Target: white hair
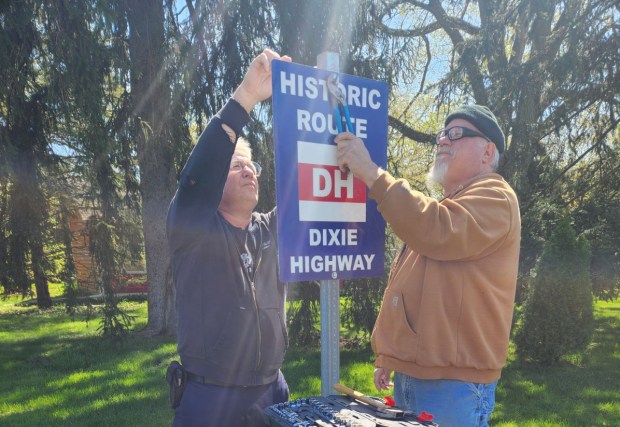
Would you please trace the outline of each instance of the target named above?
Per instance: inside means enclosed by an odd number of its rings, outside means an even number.
[[[500,153],[496,145],[496,148],[494,152],[494,157],[490,164],[489,165],[494,173],[495,172],[496,172],[499,166]]]
[[[250,144],[245,138],[241,137],[239,137],[236,144],[235,149],[235,153],[238,153],[245,157],[246,157],[251,160],[252,160],[252,150]]]
[[[496,144],[492,141],[486,141],[481,143],[481,147],[482,146],[486,144],[491,143],[495,146],[494,154],[493,158],[489,164],[489,166],[492,172],[496,172],[498,168],[499,164],[499,162],[500,154]]]

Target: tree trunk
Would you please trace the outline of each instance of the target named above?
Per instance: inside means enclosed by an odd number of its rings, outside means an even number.
[[[13,270],[17,286],[24,296],[31,291],[31,278],[28,273],[28,255],[30,260],[32,275],[34,279],[38,307],[44,309],[50,308],[52,304],[44,266],[46,262],[44,250],[44,226],[47,203],[41,189],[41,182],[38,171],[36,153],[38,141],[37,136],[33,131],[42,127],[40,106],[35,97],[31,100],[19,102],[23,109],[23,121],[20,117],[15,121],[12,135],[16,148],[17,155],[14,165],[14,186],[11,196],[10,203],[12,211],[11,216],[12,244],[10,250],[9,262],[14,263]]]
[[[171,276],[169,272],[170,256],[167,243],[165,221],[169,204],[176,188],[176,181],[171,138],[171,94],[167,76],[164,31],[164,17],[162,1],[128,0],[128,18],[130,29],[129,45],[131,60],[131,89],[140,176],[140,183],[142,195],[142,210],[148,286],[148,322],[145,333],[150,334],[174,334],[176,330],[176,319]]]
[[[52,300],[49,292],[48,281],[44,269],[41,264],[44,258],[43,246],[38,242],[34,242],[31,249],[32,265],[37,302],[38,307],[43,309],[52,308]]]

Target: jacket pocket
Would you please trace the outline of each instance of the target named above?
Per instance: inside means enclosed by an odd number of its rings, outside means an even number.
[[[373,347],[378,355],[383,355],[400,360],[414,362],[417,356],[419,338],[410,321],[405,307],[402,293],[390,293],[385,295],[383,303],[372,338],[373,342]]]
[[[207,344],[207,359],[218,365],[224,366],[228,369],[239,369],[246,370],[255,366],[257,362],[258,351],[257,344],[258,338],[255,311],[241,307],[228,311],[224,321],[220,324],[219,331],[216,338],[211,340],[213,345]]]
[[[288,347],[288,337],[284,320],[279,309],[271,308],[273,309],[265,309],[260,311],[260,322],[262,343],[261,350],[261,365],[266,370],[276,370],[280,368],[284,360],[285,352]]]

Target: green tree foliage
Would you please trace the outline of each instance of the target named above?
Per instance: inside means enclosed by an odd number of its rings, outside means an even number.
[[[394,80],[408,88],[412,102],[423,96],[434,96],[434,103],[426,114],[427,120],[417,121],[415,115],[400,114],[403,110],[391,111],[390,125],[407,137],[419,142],[428,141],[426,125],[433,116],[440,127],[447,111],[460,104],[473,102],[489,106],[496,114],[507,136],[507,148],[500,163],[500,172],[516,190],[521,206],[523,228],[521,274],[526,277],[543,248],[538,236],[543,236],[549,209],[581,209],[577,204],[588,199],[590,190],[608,181],[613,189],[619,186],[595,171],[602,167],[616,176],[619,158],[608,154],[617,151],[620,116],[618,97],[620,93],[620,32],[617,25],[620,14],[615,0],[563,0],[541,1],[537,0],[449,1],[431,0],[422,2],[398,1],[374,1],[369,9],[376,27],[390,40],[386,55],[398,63]],[[617,256],[609,244],[592,249],[609,260]],[[593,223],[579,222],[577,226],[591,227]],[[605,279],[617,283],[617,276]],[[588,232],[588,228],[580,228],[579,232]],[[598,199],[593,204],[605,203]]]
[[[0,9],[0,78],[3,82],[0,92],[0,154],[4,157],[0,164],[1,170],[3,210],[2,248],[5,272],[2,283],[5,292],[19,292],[24,296],[31,295],[33,281],[36,291],[37,302],[40,308],[49,308],[52,303],[48,288],[48,277],[53,270],[45,250],[48,237],[48,210],[44,170],[53,171],[54,161],[48,151],[50,136],[55,119],[47,107],[54,98],[47,83],[53,76],[41,80],[41,74],[44,45],[34,21],[40,9],[35,2],[26,1],[14,3],[4,3]]]
[[[617,298],[620,293],[620,224],[620,165],[620,145],[618,141],[620,135],[616,134],[616,141],[614,145],[601,147],[603,152],[598,161],[578,169],[578,173],[574,174],[574,185],[568,195],[566,204],[574,207],[574,218],[576,227],[584,232],[592,247],[591,277],[594,295],[598,298],[608,300]]]
[[[525,305],[522,324],[516,335],[517,353],[520,357],[547,365],[557,363],[562,356],[582,350],[589,344],[593,331],[593,304],[589,272],[590,264],[590,246],[583,236],[578,237],[567,219],[563,219],[557,226],[544,246],[543,252],[536,265],[535,272]]]
[[[160,299],[171,300],[167,262],[163,232],[163,210],[172,196],[170,187],[200,131],[231,94],[251,60],[264,46],[292,56],[294,61],[314,66],[317,54],[327,49],[340,53],[341,71],[390,83],[389,171],[410,181],[415,189],[427,192],[423,178],[432,158],[431,143],[447,112],[460,103],[475,102],[488,105],[498,116],[509,141],[499,170],[515,188],[520,199],[523,218],[521,273],[524,284],[541,251],[550,226],[568,211],[579,233],[588,237],[592,246],[592,281],[599,297],[612,298],[619,291],[620,258],[617,250],[620,240],[616,211],[620,205],[618,152],[620,35],[617,24],[620,12],[615,0],[518,0],[467,1],[299,0],[190,0],[153,2],[92,0],[33,1],[25,0],[0,4],[0,147],[0,280],[4,289],[25,290],[34,286],[45,302],[45,280],[60,273],[69,282],[73,271],[70,259],[60,262],[50,259],[51,248],[69,248],[62,226],[73,203],[98,213],[100,243],[115,257],[101,277],[112,278],[123,269],[124,260],[146,250],[149,286],[161,296],[149,305],[149,322],[154,333],[170,332],[174,315]],[[257,160],[266,167],[261,180],[260,210],[270,209],[275,204],[270,104],[256,108],[246,132]],[[344,318],[367,330],[370,320],[365,318],[380,289],[351,289],[352,313],[344,312]],[[389,240],[388,261],[397,250],[398,242]],[[300,312],[314,313],[310,305]],[[102,254],[103,246],[92,253]]]
[[[296,299],[292,302],[290,310],[287,313],[287,320],[290,344],[300,346],[314,346],[318,344],[320,340],[320,330],[317,326],[318,318],[320,311],[319,303],[320,297],[320,289],[319,284],[315,281],[310,281],[306,282],[301,282],[293,285],[296,292]]]
[[[342,312],[342,323],[346,326],[348,330],[360,332],[364,336],[369,337],[373,330],[375,322],[382,299],[385,286],[385,277],[370,278],[358,279],[347,281],[341,292],[345,302]]]
[[[168,206],[176,188],[176,166],[174,162],[175,146],[185,139],[176,142],[175,138],[186,133],[185,125],[173,103],[173,92],[170,75],[165,64],[168,57],[168,45],[165,38],[165,16],[163,3],[157,2],[146,3],[132,0],[127,2],[126,19],[129,26],[129,54],[131,59],[130,74],[131,134],[136,148],[140,180],[142,219],[149,291],[148,297],[149,313],[148,334],[174,334],[176,330],[176,318],[169,262],[169,252],[166,238],[165,221]]]
[[[105,336],[120,337],[130,320],[118,308],[113,289],[119,283],[125,261],[136,254],[137,249],[132,240],[141,224],[138,215],[139,206],[136,162],[132,159],[131,132],[127,122],[129,104],[127,93],[127,69],[129,62],[124,40],[127,29],[120,18],[124,12],[123,4],[112,2],[78,2],[68,1],[57,4],[53,2],[44,4],[45,13],[41,18],[42,36],[46,38],[50,69],[62,70],[54,90],[65,102],[62,143],[77,154],[72,161],[80,187],[78,192],[71,194],[76,200],[76,204],[92,213],[88,221],[89,246],[98,285],[104,295],[104,305],[102,309],[101,330]]]
[[[126,144],[128,134],[122,120],[122,101],[123,63],[127,63],[121,35],[124,27],[113,25],[116,12],[113,2],[37,1],[3,3],[0,42],[4,64],[1,68],[7,87],[0,89],[1,129],[3,151],[7,158],[2,164],[8,210],[6,226],[3,231],[6,242],[9,271],[4,290],[17,289],[27,295],[33,281],[39,305],[51,305],[46,282],[58,274],[70,284],[74,281],[74,269],[69,248],[70,240],[66,234],[66,222],[72,213],[68,207],[81,206],[99,213],[92,218],[110,226],[115,235],[97,240],[103,233],[93,233],[91,246],[100,284],[106,295],[106,314],[115,312],[115,304],[111,289],[123,263],[122,258],[133,247],[129,241],[138,222],[126,219],[137,206],[136,171]],[[61,246],[68,259],[58,262],[50,255]],[[106,251],[114,257],[116,262],[102,262],[110,258],[100,256]]]

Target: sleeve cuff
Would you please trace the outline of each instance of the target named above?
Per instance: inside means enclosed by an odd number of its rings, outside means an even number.
[[[227,102],[217,114],[221,121],[232,128],[236,135],[239,136],[243,128],[249,121],[250,117],[246,110],[234,99],[230,98]]]
[[[381,174],[375,181],[369,191],[369,197],[380,203],[388,189],[394,182],[395,180],[387,171],[383,170]]]

